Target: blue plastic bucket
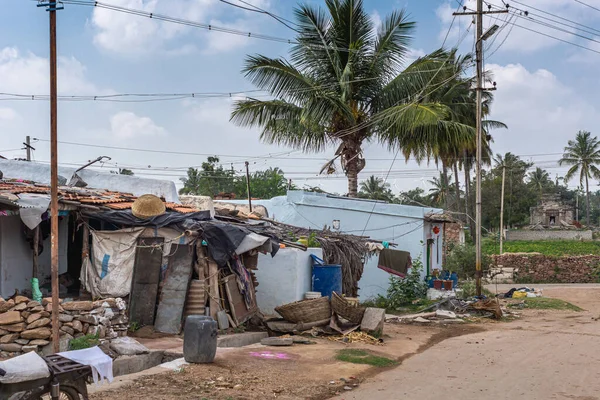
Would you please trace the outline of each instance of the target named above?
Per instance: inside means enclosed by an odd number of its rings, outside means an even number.
[[[342,272],[341,265],[326,265],[323,260],[315,255],[310,255],[313,260],[312,275],[312,291],[316,292],[320,292],[323,297],[327,296],[331,298],[332,293],[334,292],[342,294]]]

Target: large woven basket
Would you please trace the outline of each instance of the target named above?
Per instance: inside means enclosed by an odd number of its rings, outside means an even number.
[[[332,292],[331,305],[333,311],[340,316],[355,324],[360,324],[364,315],[365,308],[353,305],[344,298],[335,292]]]
[[[275,308],[275,311],[281,315],[285,320],[296,323],[307,323],[321,321],[331,317],[331,309],[329,299],[328,297],[322,297],[320,298],[303,300],[283,305]]]

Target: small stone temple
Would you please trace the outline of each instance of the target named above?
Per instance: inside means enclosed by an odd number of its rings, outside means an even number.
[[[533,226],[556,227],[567,226],[571,225],[575,218],[575,211],[573,205],[562,202],[558,195],[544,195],[539,203],[536,207],[531,207],[530,212],[530,224]]]

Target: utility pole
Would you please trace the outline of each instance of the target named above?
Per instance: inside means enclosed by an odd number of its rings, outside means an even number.
[[[31,161],[31,151],[36,149],[30,145],[30,136],[26,136],[26,140],[23,144],[26,151],[26,157],[27,161]]]
[[[576,221],[579,221],[579,187],[577,187],[576,192]]]
[[[58,237],[58,166],[57,143],[57,55],[56,32],[56,11],[65,8],[61,6],[57,6],[57,1],[51,0],[46,3],[39,3],[37,7],[46,7],[49,17],[50,55],[49,53],[50,75],[50,143],[51,161],[50,165],[51,171],[51,200],[50,204],[51,224],[51,274],[52,308],[51,318],[52,324],[52,341],[54,353],[59,351],[59,323],[58,319],[59,309],[59,285],[58,270],[59,266]]]
[[[501,204],[500,225],[500,245],[499,254],[502,255],[503,253],[503,244],[504,228],[503,224],[504,204],[505,182],[506,165],[503,165],[502,181],[501,198]]]
[[[245,163],[246,170],[247,186],[247,191],[249,206],[249,211],[252,212],[252,206],[251,195],[250,182],[249,163],[247,160]]]
[[[463,7],[464,12],[460,13],[453,13],[453,15],[476,15],[476,36],[475,41],[476,55],[476,128],[477,140],[476,163],[476,290],[477,296],[481,296],[482,291],[481,284],[482,273],[481,234],[481,178],[482,156],[482,91],[496,89],[487,89],[483,87],[483,42],[493,35],[499,29],[498,25],[492,25],[484,34],[483,29],[483,14],[490,14],[508,13],[508,10],[490,11],[483,11],[483,0],[477,0],[477,8],[475,12],[467,12],[467,6]]]

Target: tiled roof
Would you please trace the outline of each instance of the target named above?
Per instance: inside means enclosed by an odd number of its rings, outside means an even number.
[[[63,202],[68,204],[77,206],[78,203],[87,207],[94,206],[108,210],[123,210],[130,209],[137,197],[129,193],[118,192],[98,189],[94,189],[60,186],[59,189],[59,202]],[[9,180],[0,180],[0,200],[4,200],[16,205],[14,202],[16,197],[21,194],[50,194],[50,186],[39,185],[32,182]],[[165,202],[166,209],[181,213],[189,213],[201,211],[192,207],[170,202]]]

